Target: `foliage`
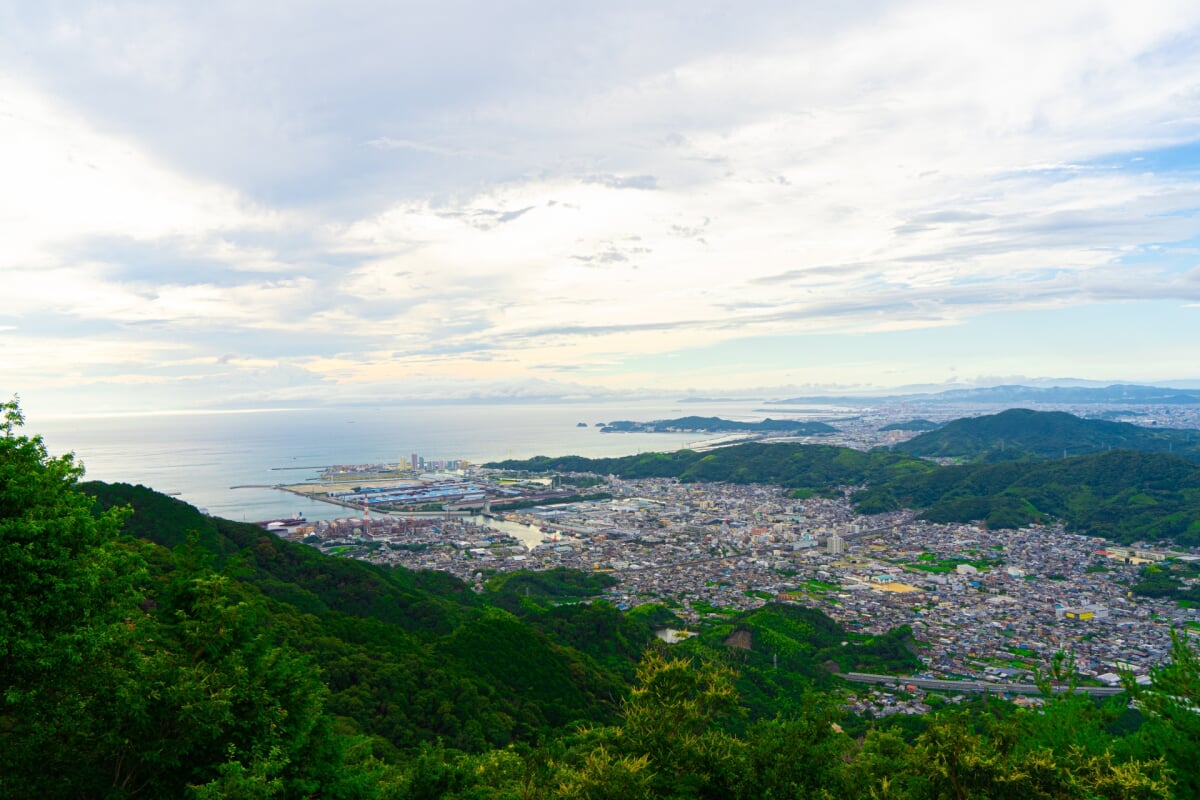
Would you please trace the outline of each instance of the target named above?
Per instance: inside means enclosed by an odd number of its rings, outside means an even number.
[[[563,604],[546,607],[523,603],[518,613],[523,623],[537,629],[554,641],[589,657],[607,673],[631,680],[637,663],[645,649],[655,640],[650,621],[643,615],[625,614],[609,603],[598,600],[586,603]]]
[[[1164,564],[1148,564],[1143,567],[1139,575],[1139,579],[1132,587],[1132,592],[1141,596],[1172,599],[1182,604],[1200,602],[1200,586],[1196,585],[1186,586],[1180,576],[1180,572],[1189,577],[1190,568],[1181,569],[1171,562]]]
[[[647,603],[630,608],[624,616],[640,622],[651,629],[668,628],[683,628],[686,623],[667,606],[660,603]]]
[[[936,522],[983,521],[992,528],[1016,527],[1053,519],[1063,520],[1069,529],[1122,542],[1170,538],[1183,545],[1200,543],[1200,466],[1178,456],[1115,450],[1102,454],[1039,462],[984,464],[944,467],[936,471],[883,482],[855,494],[852,499],[860,511],[886,504],[922,509],[922,518]]]
[[[531,741],[554,727],[585,718],[603,721],[611,718],[622,692],[622,676],[630,675],[649,633],[626,631],[624,645],[612,639],[589,640],[584,631],[598,627],[581,615],[537,615],[518,629],[519,636],[505,638],[508,615],[486,615],[486,601],[455,577],[436,572],[389,569],[349,559],[331,558],[310,547],[282,540],[254,525],[204,517],[189,506],[139,486],[88,484],[100,509],[120,499],[131,501],[141,534],[157,541],[179,541],[173,526],[183,523],[214,526],[215,535],[193,537],[198,551],[232,552],[227,567],[239,580],[260,590],[270,601],[275,626],[291,645],[321,664],[330,690],[329,710],[361,731],[381,738],[379,750],[384,755],[440,739],[454,748],[472,752],[521,740]],[[568,590],[575,582],[582,591],[593,592],[612,584],[610,575],[568,572],[518,576],[508,592],[488,593],[502,605],[521,605],[525,581],[532,581],[531,595]],[[505,664],[545,665],[560,670],[555,679],[535,683],[531,694],[524,672],[504,670],[492,673],[478,668],[482,652]],[[556,644],[551,636],[588,648],[593,656]],[[474,651],[465,640],[489,649]],[[155,512],[166,509],[172,513],[160,519]]]
[[[699,660],[727,662],[738,667],[737,688],[752,720],[768,719],[780,713],[793,713],[799,710],[802,696],[815,688],[828,688],[833,684],[832,672],[849,671],[907,673],[919,668],[920,663],[908,648],[912,631],[903,626],[881,636],[852,637],[835,621],[818,610],[794,604],[769,603],[761,607],[733,615],[723,624],[708,627],[702,633],[675,646],[675,651]]]
[[[500,574],[490,579],[485,587],[489,593],[510,598],[523,597],[534,597],[561,600],[575,600],[595,596],[616,585],[618,581],[609,574],[558,567],[537,572],[522,570]]]
[[[487,466],[536,472],[559,471],[610,474],[625,478],[673,477],[685,482],[718,481],[734,483],[771,483],[790,488],[826,489],[831,486],[876,483],[906,475],[932,471],[936,466],[909,456],[878,451],[869,453],[827,445],[772,444],[751,443],[731,446],[704,453],[688,450],[665,453],[646,453],[630,457],[590,459],[576,456],[553,458],[541,456],[523,461],[507,461]]]
[[[732,670],[711,662],[694,667],[689,660],[664,657],[651,650],[638,668],[637,684],[624,703],[619,730],[614,739],[618,751],[629,756],[645,756],[655,773],[652,783],[657,796],[725,796],[734,774],[728,769],[737,743],[715,725],[739,711]]]
[[[604,479],[596,476],[577,475],[573,476],[565,475],[559,478],[560,484],[570,485],[579,488],[590,488],[604,483]]]
[[[893,423],[883,426],[878,429],[880,432],[903,431],[917,431],[922,432],[935,430],[939,428],[940,424],[926,419],[919,418],[911,420]]]
[[[0,575],[4,614],[0,618],[0,737],[0,796],[181,796],[188,789],[228,778],[261,795],[271,792],[346,797],[342,768],[343,742],[332,737],[332,720],[323,712],[324,690],[312,665],[273,638],[261,595],[212,571],[207,560],[187,551],[172,559],[146,545],[118,540],[118,528],[128,512],[118,506],[93,516],[91,499],[75,490],[80,471],[70,456],[50,458],[39,438],[19,435],[20,415],[14,403],[6,405],[0,451]]]
[[[1200,460],[1200,439],[1194,430],[1153,429],[1128,423],[1080,418],[1064,412],[1048,412],[1014,408],[996,414],[954,420],[937,429],[896,445],[895,450],[923,457],[958,458],[974,461],[1003,461],[1057,458],[1099,453],[1117,449],[1164,453],[1172,452]]]
[[[1200,762],[1200,654],[1184,633],[1172,629],[1171,660],[1152,672],[1150,687],[1138,685],[1129,674],[1125,676],[1125,685],[1148,720],[1138,732],[1142,753],[1151,756],[1161,755],[1172,768],[1177,782],[1177,797],[1200,797],[1200,775],[1195,768]]]

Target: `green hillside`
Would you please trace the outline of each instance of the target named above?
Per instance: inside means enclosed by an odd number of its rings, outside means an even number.
[[[358,561],[327,556],[308,546],[282,540],[254,525],[207,517],[186,504],[142,487],[88,483],[80,488],[97,498],[99,509],[125,504],[133,509],[125,529],[156,543],[173,544],[194,530],[191,546],[205,557],[213,550],[227,557],[227,570],[265,596],[276,614],[304,627],[290,643],[324,663],[329,685],[334,688],[330,708],[354,720],[362,731],[380,735],[397,748],[440,738],[456,747],[472,750],[528,737],[578,718],[606,719],[621,691],[619,677],[598,667],[589,656],[557,644],[537,627],[534,614],[516,630],[510,613],[490,610],[488,602],[452,576],[381,567]],[[552,665],[571,680],[534,683],[532,694],[524,675],[513,672],[494,673],[478,669],[479,653],[500,664],[526,663]],[[443,696],[456,696],[455,715],[448,719],[440,706]],[[624,665],[630,672],[641,650],[628,654]],[[651,638],[648,630],[642,634],[642,645]]]
[[[939,428],[941,424],[925,419],[918,418],[911,420],[892,423],[879,428],[879,432],[906,431],[931,431]]]
[[[629,457],[592,459],[576,456],[553,458],[541,456],[526,460],[510,460],[486,465],[497,468],[541,472],[551,471],[588,472],[625,478],[674,477],[684,482],[720,481],[735,483],[770,483],[794,489],[827,491],[836,486],[880,482],[909,474],[933,471],[935,466],[908,455],[883,451],[866,452],[827,445],[818,445],[749,443],[720,448],[709,452],[683,450],[667,453],[647,453]]]
[[[1115,450],[1096,455],[1046,461],[949,466],[930,473],[883,482],[852,496],[858,510],[871,513],[904,507],[922,509],[922,518],[937,522],[982,521],[992,528],[1014,527],[1060,519],[1073,531],[1100,536],[1119,542],[1168,539],[1185,546],[1200,546],[1200,465],[1175,455]]]
[[[705,628],[699,635],[676,646],[675,651],[702,661],[720,660],[735,665],[739,671],[736,684],[743,701],[755,716],[768,718],[776,713],[799,710],[806,692],[818,687],[827,688],[833,684],[833,673],[854,671],[899,674],[910,674],[921,669],[921,664],[908,648],[912,644],[911,629],[900,628],[878,637],[849,633],[839,624],[818,610],[790,604],[769,603],[762,607],[741,613]]]
[[[1171,452],[1200,460],[1200,431],[1149,428],[1122,422],[1094,419],[1083,419],[1064,412],[1048,412],[1023,409],[1011,409],[997,414],[954,420],[936,430],[922,434],[895,446],[893,450],[927,458],[951,458],[969,461],[993,461],[1058,458],[1098,453],[1118,449],[1165,453]]]

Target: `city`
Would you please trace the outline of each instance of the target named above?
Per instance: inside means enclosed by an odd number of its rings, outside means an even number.
[[[1103,540],[1069,533],[1057,525],[993,531],[976,525],[923,523],[908,512],[870,516],[856,515],[845,498],[791,499],[778,486],[680,483],[671,479],[607,480],[599,487],[612,499],[553,505],[496,515],[369,516],[315,523],[274,524],[276,530],[334,553],[382,564],[446,571],[479,588],[490,574],[561,567],[608,572],[619,581],[606,598],[623,609],[645,603],[665,603],[689,625],[719,618],[726,609],[749,609],[773,600],[817,607],[855,632],[877,634],[904,625],[911,627],[927,677],[1005,682],[1028,681],[1060,651],[1073,652],[1079,678],[1094,685],[1118,686],[1124,670],[1143,680],[1169,651],[1171,627],[1190,632],[1200,630],[1200,614],[1167,601],[1135,596],[1129,590],[1144,562],[1168,558],[1200,560],[1200,555],[1157,550],[1112,548]],[[486,471],[475,469],[471,480],[483,483]]]

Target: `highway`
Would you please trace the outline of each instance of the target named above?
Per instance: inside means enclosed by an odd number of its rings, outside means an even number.
[[[1014,694],[1037,695],[1043,694],[1035,684],[1024,684],[966,680],[947,680],[927,678],[859,673],[845,673],[838,676],[850,682],[881,684],[896,684],[916,686],[928,690],[934,690],[968,692],[988,692],[998,694]],[[1112,696],[1123,693],[1124,689],[1120,687],[1077,686],[1074,691],[1094,696]],[[1054,691],[1066,691],[1061,686]]]

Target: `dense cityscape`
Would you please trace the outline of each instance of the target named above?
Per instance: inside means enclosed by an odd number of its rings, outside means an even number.
[[[354,518],[294,527],[294,534],[331,552],[412,568],[444,570],[472,583],[498,571],[563,567],[606,570],[621,580],[610,598],[623,607],[649,602],[678,604],[680,616],[695,623],[726,608],[743,609],[776,599],[813,604],[851,627],[879,633],[902,624],[913,625],[931,675],[985,678],[1025,677],[1057,650],[1074,649],[1081,673],[1116,684],[1121,668],[1143,673],[1161,661],[1169,645],[1169,625],[1196,625],[1196,611],[1153,599],[1128,596],[1127,584],[1147,558],[1165,558],[1167,554],[1146,550],[1133,559],[1099,539],[1069,534],[1057,527],[992,532],[974,525],[941,525],[916,521],[907,514],[857,518],[841,500],[790,501],[776,488],[722,485],[684,486],[669,480],[611,481],[605,486],[621,499],[555,506],[509,516],[544,535],[545,541],[531,546],[477,518]]]
[[[335,554],[382,564],[449,572],[481,591],[489,578],[503,572],[565,568],[606,573],[617,579],[606,598],[623,609],[660,602],[692,628],[771,602],[797,603],[819,609],[854,631],[878,635],[904,625],[911,628],[925,678],[986,682],[998,686],[1032,682],[1058,652],[1073,654],[1076,677],[1085,685],[1120,687],[1123,673],[1144,683],[1170,650],[1172,628],[1195,634],[1200,628],[1200,613],[1170,599],[1135,595],[1130,589],[1147,563],[1200,561],[1200,555],[1160,544],[1119,547],[1103,539],[1067,532],[1060,523],[994,531],[978,524],[927,522],[910,510],[863,516],[852,509],[847,488],[838,496],[796,498],[778,485],[681,482],[672,478],[628,479],[567,474],[551,477],[471,466],[452,472],[401,475],[384,464],[336,468],[359,479],[353,494],[319,483],[328,499],[361,511],[335,521],[275,521],[267,527]],[[881,713],[923,713],[922,690],[912,685],[901,698],[871,689],[852,701]],[[912,432],[879,432],[880,419],[844,427],[838,438],[861,449],[910,439]],[[443,512],[371,512],[384,499],[447,500]],[[1169,424],[1195,423],[1194,410],[1158,410]],[[505,511],[492,508],[517,498],[536,498],[536,507]],[[600,499],[556,503],[554,495],[579,495],[575,482]],[[688,634],[687,628],[661,632],[669,641]],[[367,488],[367,475],[390,488]]]

